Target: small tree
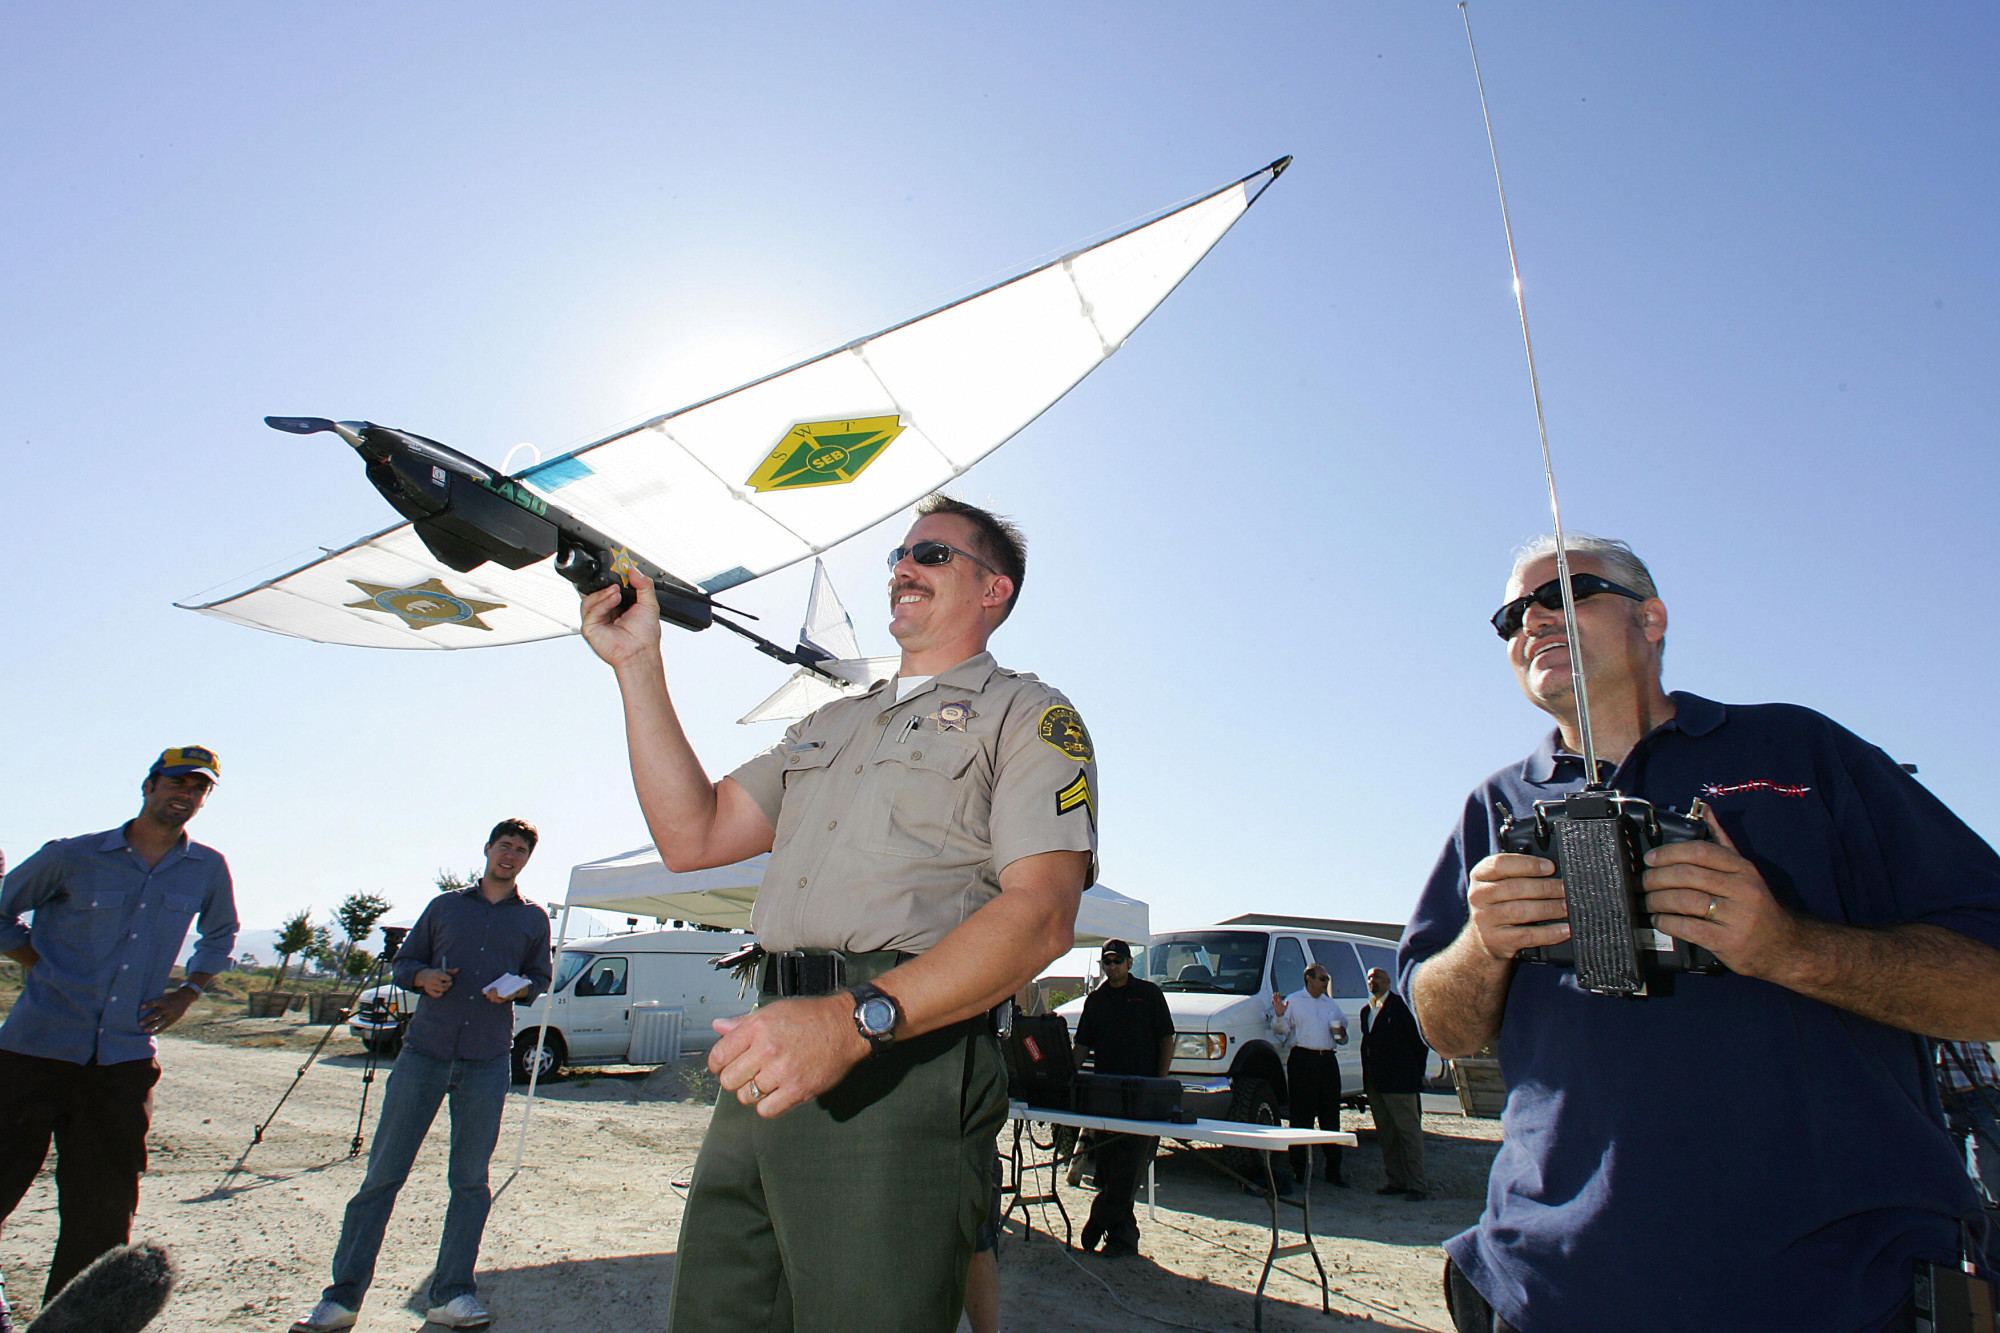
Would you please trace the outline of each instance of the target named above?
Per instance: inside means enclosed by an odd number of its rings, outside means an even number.
[[[349,948],[345,958],[344,970],[347,977],[353,979],[364,978],[369,974],[376,962],[375,956],[363,948],[356,946]]]
[[[270,989],[275,992],[281,985],[291,958],[307,950],[314,942],[314,928],[310,920],[310,910],[304,910],[282,923],[278,937],[273,947],[279,956],[280,964]]]
[[[339,950],[333,940],[330,926],[324,923],[313,925],[311,942],[302,950],[303,956],[324,973],[337,972],[339,960]]]
[[[485,871],[482,866],[473,869],[468,875],[462,876],[448,869],[441,868],[437,871],[434,882],[436,889],[440,892],[449,892],[471,888],[479,883]]]
[[[339,948],[335,970],[347,974],[353,974],[347,962],[357,952],[363,952],[360,947],[374,929],[376,924],[392,907],[389,901],[377,895],[356,893],[350,896],[341,903],[335,914],[347,939]]]

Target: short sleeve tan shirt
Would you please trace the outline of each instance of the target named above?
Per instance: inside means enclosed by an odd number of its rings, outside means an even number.
[[[788,729],[782,741],[730,774],[758,803],[776,830],[772,854],[753,912],[753,929],[764,947],[926,951],[999,892],[999,873],[1020,857],[1057,850],[1087,851],[1095,875],[1097,789],[1093,747],[1081,718],[1061,694],[1031,675],[1002,669],[984,653],[940,674],[898,704],[892,679],[863,695],[831,703]]]

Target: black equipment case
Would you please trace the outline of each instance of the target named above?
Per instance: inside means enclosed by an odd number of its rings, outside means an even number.
[[[1089,1073],[1077,1073],[1072,1082],[1073,1110],[1083,1114],[1149,1121],[1174,1121],[1186,1123],[1193,1118],[1183,1114],[1180,1106],[1182,1086],[1178,1079]]]
[[[1009,1075],[1009,1097],[1035,1107],[1063,1110],[1071,1108],[1071,1085],[1076,1074],[1067,1021],[1057,1014],[1030,1016],[1015,1014],[1010,1034],[1002,1044]]]

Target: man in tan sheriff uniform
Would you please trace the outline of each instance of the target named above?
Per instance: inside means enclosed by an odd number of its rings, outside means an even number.
[[[772,851],[752,922],[762,947],[759,1009],[741,1020],[723,1020],[709,1062],[724,1088],[704,1141],[683,1219],[668,1328],[675,1333],[955,1329],[975,1232],[987,1209],[994,1138],[1005,1116],[1005,1077],[990,1012],[1072,945],[1076,904],[1095,872],[1096,771],[1089,733],[1068,700],[1031,676],[998,667],[984,645],[1012,609],[1025,573],[1020,536],[1007,521],[942,495],[928,498],[890,566],[891,629],[902,649],[899,676],[796,723],[777,746],[712,783],[684,737],[665,684],[655,597],[642,581],[635,606],[619,615],[617,588],[584,599],[584,635],[620,682],[637,794],[664,862],[676,871],[723,865]]]

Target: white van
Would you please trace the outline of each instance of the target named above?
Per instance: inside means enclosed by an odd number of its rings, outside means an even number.
[[[711,1020],[747,1014],[754,1006],[754,995],[743,993],[735,975],[712,966],[710,959],[739,949],[754,941],[749,934],[696,930],[661,930],[573,940],[564,943],[547,1003],[540,1076],[545,1079],[562,1067],[659,1062],[659,1053],[634,1050],[634,1010],[678,1007],[682,1012],[680,1047],[683,1055],[707,1051],[718,1039]],[[544,1001],[516,1006],[512,1072],[517,1083],[528,1082]]]
[[[1381,923],[1258,914],[1249,914],[1197,929],[1155,933],[1149,946],[1134,949],[1133,974],[1157,983],[1165,994],[1177,1033],[1170,1074],[1183,1082],[1183,1106],[1199,1116],[1276,1124],[1288,1101],[1283,1042],[1271,1026],[1271,994],[1288,995],[1302,988],[1308,959],[1319,962],[1330,976],[1330,993],[1348,1014],[1349,1043],[1338,1049],[1344,1100],[1361,1094],[1359,1010],[1367,1001],[1366,970],[1378,966],[1395,975],[1395,952],[1403,927]],[[1074,1028],[1084,1003],[1079,997],[1058,1009]]]
[[[755,938],[744,933],[691,930],[661,930],[567,940],[556,963],[552,991],[546,1002],[515,1002],[512,1068],[516,1083],[528,1083],[536,1041],[536,1023],[547,1013],[540,1077],[546,1080],[562,1067],[657,1062],[666,1057],[651,1049],[642,1024],[647,1010],[677,1009],[681,1012],[679,1047],[683,1055],[706,1052],[717,1039],[711,1020],[749,1013],[755,996],[741,994],[737,977],[713,967],[709,959],[742,948]],[[418,999],[416,994],[387,984],[359,995],[350,1023],[351,1032],[379,1055],[394,1055]],[[640,1050],[634,1051],[634,1010],[641,1014]]]

